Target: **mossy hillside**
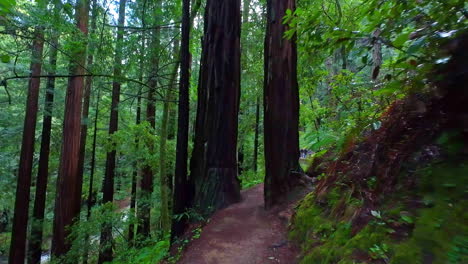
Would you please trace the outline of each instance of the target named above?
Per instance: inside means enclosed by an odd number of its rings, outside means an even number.
[[[452,159],[449,161],[434,163],[409,175],[402,175],[403,178],[413,177],[417,179],[417,189],[412,191],[401,189],[394,192],[399,194],[389,198],[387,202],[379,208],[369,211],[372,216],[370,221],[356,233],[352,233],[352,212],[364,208],[361,202],[352,198],[349,192],[342,188],[332,188],[324,198],[317,198],[315,193],[309,194],[299,206],[289,235],[301,244],[304,256],[301,263],[305,264],[312,263],[393,263],[397,264],[418,263],[468,263],[468,213],[464,211],[468,208],[467,194],[468,162],[460,162]]]

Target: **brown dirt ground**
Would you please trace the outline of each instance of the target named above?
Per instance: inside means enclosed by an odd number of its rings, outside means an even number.
[[[263,183],[250,189],[242,191],[243,201],[215,213],[211,219],[203,228],[200,238],[193,241],[189,244],[178,264],[270,264],[275,263],[294,264],[298,262],[299,249],[287,239],[287,223],[291,217],[293,204],[291,203],[287,206],[280,207],[269,211],[264,211],[263,196]]]

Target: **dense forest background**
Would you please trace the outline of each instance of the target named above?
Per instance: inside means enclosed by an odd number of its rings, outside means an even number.
[[[384,189],[396,183],[378,174],[352,178],[357,185],[350,187],[339,172],[363,169],[347,167],[345,157],[357,164],[363,160],[371,161],[374,155],[352,159],[349,153],[366,152],[367,148],[354,148],[378,131],[390,130],[402,122],[417,122],[406,117],[416,112],[436,125],[439,119],[429,101],[443,96],[444,78],[456,79],[467,72],[451,75],[435,71],[457,59],[453,54],[459,47],[467,28],[468,4],[462,0],[311,0],[285,1],[245,0],[239,1],[191,0],[104,0],[50,1],[0,0],[0,263],[10,257],[10,263],[37,263],[41,261],[96,263],[156,263],[163,259],[171,263],[176,262],[188,240],[180,237],[188,222],[206,221],[214,211],[238,200],[238,191],[266,181],[266,208],[279,203],[284,190],[291,191],[296,173],[317,184],[318,192],[306,199],[297,215],[291,235],[307,250],[313,244],[305,234],[312,223],[322,226],[314,234],[319,236],[347,228],[339,221],[331,225],[318,218],[320,209],[311,205],[322,198],[331,201],[328,220],[331,224],[343,209],[340,193],[355,207],[364,207],[381,223],[386,221],[377,208],[377,197],[358,190],[369,188],[375,192],[390,193],[398,189]],[[456,246],[450,263],[462,263],[466,258],[466,227],[457,220],[467,200],[463,182],[447,186],[465,194],[451,198],[465,201],[456,206],[457,217],[450,218],[464,235],[447,244]],[[306,263],[338,263],[341,241],[336,240],[334,246],[322,241],[322,252],[305,258]],[[378,242],[364,246],[376,263],[389,263],[392,247],[379,236]],[[466,125],[447,134],[437,130],[431,137],[457,146],[464,143],[454,143]],[[232,169],[212,172],[227,182],[203,178],[208,167],[218,162]],[[220,44],[210,35],[224,17],[227,43]],[[415,223],[414,215],[403,213],[401,217],[410,226]],[[342,183],[350,192],[328,186],[332,181]],[[373,142],[393,142],[391,137],[381,136]],[[216,98],[219,84],[228,91]],[[410,102],[412,108],[399,108],[400,102]],[[220,69],[220,82],[214,77],[213,69]],[[218,142],[214,148],[204,147],[205,142]],[[402,153],[411,154],[409,149],[394,147]],[[170,244],[179,247],[169,256]],[[193,237],[198,238],[202,229],[196,228]],[[200,176],[187,181],[189,173]],[[466,122],[466,116],[457,119],[459,124]],[[218,58],[227,58],[228,64],[222,64]],[[365,181],[365,188],[355,182]],[[220,182],[226,187],[212,187]]]

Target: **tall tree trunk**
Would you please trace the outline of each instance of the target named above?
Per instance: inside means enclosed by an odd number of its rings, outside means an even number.
[[[171,223],[169,211],[169,203],[170,191],[172,184],[172,178],[168,177],[167,169],[166,148],[166,144],[168,137],[168,125],[170,116],[169,116],[171,109],[174,94],[172,90],[177,77],[177,74],[179,66],[179,56],[177,55],[179,51],[179,43],[177,40],[174,46],[174,56],[177,61],[171,74],[169,85],[166,91],[165,99],[163,107],[163,114],[161,122],[160,143],[160,183],[161,205],[161,224],[162,230],[164,235],[169,234],[171,230]]]
[[[84,174],[84,166],[86,147],[87,135],[88,129],[88,125],[90,102],[92,86],[93,76],[87,76],[85,80],[84,94],[82,115],[81,136],[80,143],[79,172],[81,178]],[[91,36],[95,33],[97,24],[96,22],[97,18],[97,0],[92,0],[92,14],[90,32]],[[88,55],[87,62],[87,66],[89,69],[93,65],[94,57],[94,45],[90,45]]]
[[[120,101],[120,97],[122,66],[123,34],[124,34],[125,16],[126,0],[120,1],[119,10],[118,25],[116,43],[114,61],[114,78],[113,82],[110,120],[109,125],[109,136],[113,135],[118,129],[118,109]],[[112,203],[114,194],[114,182],[116,163],[116,150],[114,149],[106,154],[106,164],[104,180],[102,189],[103,191],[103,196],[102,203]],[[113,242],[112,233],[112,224],[108,222],[103,224],[101,231],[100,242],[100,248],[98,262],[99,264],[112,261],[113,256],[112,255],[113,250],[112,247]]]
[[[254,172],[257,172],[258,170],[258,158],[259,138],[259,132],[260,112],[260,101],[258,97],[257,97],[256,101],[255,124],[254,144],[253,163],[253,168]]]
[[[67,94],[65,102],[65,109],[63,129],[63,141],[57,183],[57,187],[52,245],[52,253],[55,257],[60,256],[68,252],[70,248],[70,242],[68,238],[70,233],[70,228],[80,213],[81,197],[82,179],[79,174],[78,169],[79,156],[81,116],[82,104],[82,94],[84,83],[84,67],[86,60],[86,46],[84,45],[74,51],[70,65],[70,73],[75,77],[70,77],[67,89]],[[89,2],[86,0],[79,0],[76,4],[76,15],[77,27],[82,32],[78,36],[82,42],[88,35]]]
[[[96,104],[95,108],[93,136],[91,155],[90,170],[89,185],[87,201],[87,211],[86,218],[88,222],[91,217],[91,211],[96,202],[96,193],[94,190],[94,179],[96,159],[97,132],[98,120],[99,113],[100,93],[98,89],[96,97]],[[88,263],[89,243],[89,235],[85,235],[85,243],[83,251],[83,263],[86,264]]]
[[[284,199],[286,194],[297,184],[300,176],[299,155],[299,138],[298,134],[299,112],[299,98],[297,78],[297,55],[295,38],[289,40],[284,38],[284,33],[289,27],[281,22],[287,9],[295,11],[295,0],[267,0],[267,29],[265,43],[265,72],[264,95],[264,140],[266,173],[265,178],[265,208],[270,208]]]
[[[139,169],[138,168],[138,162],[135,162],[134,167],[134,169],[132,175],[131,195],[130,208],[130,212],[133,218],[135,215],[136,200],[137,182],[137,178]],[[139,125],[141,122],[141,95],[138,95],[137,100],[136,121],[136,125]],[[128,241],[129,245],[132,246],[134,245],[134,227],[135,225],[131,222],[129,226]],[[138,149],[139,143],[139,142],[138,138],[136,139],[135,140],[135,144]]]
[[[174,217],[172,218],[171,237],[171,242],[174,242],[175,238],[183,234],[188,220],[186,217],[178,217],[186,211],[190,204],[191,198],[191,190],[187,175],[188,143],[189,117],[189,97],[190,75],[190,0],[183,0],[182,7],[182,31],[180,55],[181,73],[179,87],[178,114],[178,124],[176,150],[176,159],[174,179],[173,209],[172,213]]]
[[[195,134],[195,143],[191,163],[191,176],[195,186],[194,206],[204,215],[209,215],[215,211],[230,204],[240,201],[240,185],[237,176],[237,142],[240,82],[240,0],[208,0],[205,12],[205,32],[203,42],[203,48],[198,99],[197,116]]]
[[[143,174],[141,182],[141,190],[138,205],[138,218],[140,223],[138,224],[137,233],[140,239],[144,239],[150,237],[150,219],[151,197],[153,189],[153,172],[151,167],[148,165],[143,168]],[[146,118],[153,130],[155,129],[155,97],[157,85],[157,76],[159,68],[160,35],[160,27],[155,27],[152,33],[151,48],[151,63],[152,67],[150,71],[150,78],[148,83],[149,89],[148,97],[147,101]],[[156,26],[158,25],[160,20],[158,18],[161,7],[161,1],[157,0],[154,7],[155,25]],[[149,148],[152,152],[154,148],[153,143],[150,142]]]
[[[137,197],[137,182],[139,171],[140,171],[138,161],[136,161],[134,165],[134,169],[132,177],[131,197],[130,210],[132,216],[135,216],[135,212]],[[143,82],[143,77],[145,62],[146,33],[142,30],[141,37],[140,56],[139,61],[140,65],[139,80]],[[136,125],[139,125],[141,122],[141,104],[142,100],[141,95],[142,87],[140,87],[137,99],[136,121]],[[130,245],[134,247],[135,224],[131,222],[129,228],[128,240]],[[147,1],[145,0],[143,2],[141,18],[143,29],[146,25],[145,21],[146,11],[146,5]],[[135,140],[136,148],[140,145],[138,137]]]
[[[86,148],[86,144],[88,131],[89,119],[89,111],[90,105],[93,76],[87,76],[85,80],[83,107],[82,118],[85,122],[82,122],[81,131],[80,146],[79,169],[79,174],[82,179],[84,175],[84,168]],[[89,185],[87,203],[87,209],[86,220],[89,221],[91,214],[91,209],[93,205],[93,194],[94,168],[91,168],[93,172],[89,179]],[[92,35],[96,32],[97,24],[98,9],[97,0],[92,0],[92,15],[91,20],[90,35]],[[92,68],[94,61],[95,46],[91,43],[89,47],[87,62],[87,67]],[[83,263],[86,264],[88,263],[89,242],[89,237],[90,236],[86,235],[84,244],[83,255]],[[99,96],[98,94],[96,106],[98,106]],[[98,111],[97,107],[95,111]],[[97,119],[97,116],[94,117]]]
[[[33,213],[33,220],[31,226],[31,232],[28,249],[28,263],[35,264],[39,264],[40,262],[42,252],[41,248],[43,236],[43,223],[46,199],[47,189],[49,161],[52,118],[54,95],[56,67],[57,63],[57,57],[58,38],[59,36],[57,32],[52,32],[52,36],[50,48],[51,49],[49,57],[50,70],[48,73],[47,85],[45,93],[44,110],[39,162]],[[57,18],[61,5],[61,1],[56,1],[54,9],[55,14],[55,18]]]
[[[20,263],[24,263],[26,248],[26,241],[28,221],[28,214],[30,194],[31,178],[35,138],[35,133],[37,117],[40,82],[40,78],[34,78],[41,74],[42,64],[42,59],[44,40],[43,28],[39,26],[35,28],[30,69],[32,78],[30,78],[28,86],[28,94],[27,98],[22,141],[16,193],[15,207],[14,214],[9,259],[9,263],[13,264]],[[41,9],[45,8],[45,1],[41,1]]]

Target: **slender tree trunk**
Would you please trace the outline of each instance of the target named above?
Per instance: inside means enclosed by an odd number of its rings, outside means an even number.
[[[237,142],[240,82],[240,0],[208,0],[205,11],[205,29],[198,98],[197,116],[195,134],[195,143],[191,163],[191,176],[195,186],[194,207],[204,215],[210,215],[215,211],[230,204],[240,201],[240,185],[237,176]]]
[[[137,229],[138,238],[144,239],[150,237],[150,219],[151,197],[153,189],[153,172],[151,167],[148,165],[143,168],[143,176],[141,182],[141,193],[138,205],[138,218],[140,222]],[[148,85],[150,87],[148,95],[146,114],[146,119],[154,131],[155,127],[155,96],[157,85],[157,76],[159,68],[160,33],[160,28],[155,28],[152,33],[151,54],[151,63],[152,67],[150,71],[150,77]],[[159,14],[159,10],[161,9],[161,1],[157,0],[154,7],[154,16],[157,18]],[[151,141],[148,147],[152,153],[154,146]],[[155,24],[159,25],[159,19],[156,19]]]
[[[132,176],[131,197],[130,208],[130,212],[134,217],[135,215],[136,200],[137,182],[137,178],[139,169],[138,168],[138,162],[135,162]],[[141,97],[139,94],[137,100],[136,121],[136,125],[139,125],[141,122]],[[128,240],[130,246],[134,246],[134,224],[130,223],[129,227]],[[139,143],[138,137],[135,141],[136,148],[137,147],[138,149]],[[141,45],[144,46],[144,44]]]
[[[190,204],[192,198],[192,194],[189,182],[187,177],[188,141],[189,119],[189,97],[190,73],[190,0],[183,0],[182,7],[182,31],[180,55],[181,73],[179,86],[178,119],[177,139],[176,148],[176,159],[174,179],[173,209],[172,214],[173,214],[171,232],[171,243],[174,242],[175,238],[183,234],[187,224],[187,218],[178,216],[186,211]]]
[[[88,130],[88,125],[90,102],[92,86],[93,76],[87,76],[85,80],[84,95],[82,116],[81,135],[80,143],[80,147],[79,174],[83,179],[84,172],[84,168],[87,136]],[[97,25],[97,0],[92,0],[92,14],[90,32],[91,36],[95,33]],[[87,63],[87,67],[88,69],[92,67],[94,59],[94,45],[90,45],[88,54]]]
[[[172,104],[173,97],[173,93],[172,89],[176,80],[179,66],[179,59],[177,55],[179,51],[179,44],[177,40],[174,49],[175,59],[177,60],[170,78],[169,88],[166,92],[164,105],[163,108],[163,114],[161,122],[160,143],[160,182],[161,204],[161,222],[162,230],[164,235],[169,234],[171,230],[171,223],[169,211],[169,203],[170,191],[172,183],[172,178],[169,177],[167,171],[166,147],[166,143],[168,138],[168,125],[170,116],[169,115]]]
[[[253,168],[254,172],[257,172],[258,170],[258,158],[259,138],[259,132],[260,112],[260,104],[259,99],[257,96],[256,103],[256,110],[255,125],[254,144],[253,163]]]
[[[299,98],[297,78],[297,55],[295,39],[289,40],[284,38],[284,33],[289,27],[281,22],[288,9],[295,11],[295,0],[267,0],[267,29],[265,43],[265,75],[264,98],[264,140],[266,173],[265,178],[265,207],[269,208],[281,202],[289,191],[297,184],[300,176],[299,155],[299,138],[298,134],[299,112]]]
[[[28,214],[30,194],[31,178],[35,138],[35,133],[37,117],[40,82],[40,78],[30,78],[28,86],[28,95],[27,99],[20,158],[16,195],[14,215],[9,258],[9,264],[24,263],[26,253],[26,241],[28,221]],[[31,76],[36,76],[41,75],[42,63],[42,59],[44,40],[43,28],[39,26],[35,28],[35,36],[32,45],[32,53],[30,69],[31,71]]]
[[[122,61],[123,39],[125,20],[125,16],[126,0],[120,1],[116,45],[115,49],[114,66],[114,76],[112,94],[111,110],[109,126],[109,136],[113,135],[118,129],[118,109],[120,101],[120,95],[121,83],[120,78],[122,74]],[[116,163],[116,150],[114,149],[106,154],[106,165],[103,186],[103,198],[102,203],[112,203],[114,194],[114,182]],[[113,251],[112,246],[113,242],[112,233],[112,223],[104,223],[101,230],[100,243],[100,249],[98,261],[99,264],[112,261],[113,256],[112,255]]]
[[[70,228],[80,213],[82,180],[78,172],[80,137],[81,116],[82,104],[82,94],[84,83],[84,70],[83,66],[86,62],[86,46],[84,45],[75,50],[75,54],[73,54],[70,69],[71,75],[77,75],[69,79],[65,104],[65,109],[63,129],[63,139],[57,186],[52,246],[52,254],[56,257],[61,256],[68,252],[71,244],[69,240]],[[88,35],[88,16],[89,2],[86,0],[79,0],[76,5],[76,13],[77,27],[82,32],[78,36],[81,42]]]
[[[135,216],[135,212],[137,197],[137,182],[139,171],[140,171],[138,161],[136,161],[134,165],[134,169],[132,177],[131,197],[130,210],[132,216]],[[142,30],[141,37],[140,56],[139,61],[140,65],[139,80],[143,82],[143,76],[145,65],[146,33]],[[139,125],[141,122],[141,101],[142,103],[141,92],[142,88],[140,86],[137,100],[136,125]],[[130,246],[134,246],[135,224],[130,222],[128,238]],[[143,28],[147,27],[146,26],[145,20],[146,12],[146,5],[147,1],[145,0],[143,2],[141,18]],[[136,148],[140,145],[138,137],[135,140]]]
[[[100,94],[100,90],[98,90],[96,97],[96,104],[95,108],[93,136],[91,156],[90,169],[89,185],[87,201],[87,211],[86,218],[88,222],[91,217],[91,211],[96,202],[96,193],[94,190],[94,179],[96,159],[96,152],[97,132],[97,128],[99,112]],[[89,243],[89,235],[86,235],[85,239],[85,243],[83,257],[83,263],[86,264],[88,263]]]
[[[88,132],[89,118],[89,112],[93,77],[88,75],[85,80],[83,107],[82,118],[83,120],[81,128],[80,148],[79,167],[79,175],[83,180],[87,137]],[[94,35],[96,30],[97,24],[98,9],[97,0],[92,0],[92,13],[91,22],[90,35]],[[92,196],[93,194],[92,190],[93,186],[94,175],[91,175],[89,181],[90,181],[88,193],[87,206],[87,212],[86,219],[89,221],[91,214],[91,210],[93,198]],[[89,47],[87,62],[88,69],[93,67],[94,60],[94,56],[95,48],[92,43]],[[84,247],[83,252],[83,263],[86,264],[88,263],[89,242],[89,236],[86,234]]]
[[[58,34],[53,32],[50,48],[51,50],[49,59],[50,69],[48,73],[49,77],[47,80],[47,85],[45,94],[43,122],[39,162],[33,213],[33,220],[31,226],[31,232],[28,249],[28,263],[35,264],[39,264],[42,252],[41,248],[43,236],[43,223],[47,191],[48,173],[52,119],[53,103],[54,99],[55,77],[53,77],[56,73],[57,58]],[[60,7],[56,2],[55,9],[57,15]]]

